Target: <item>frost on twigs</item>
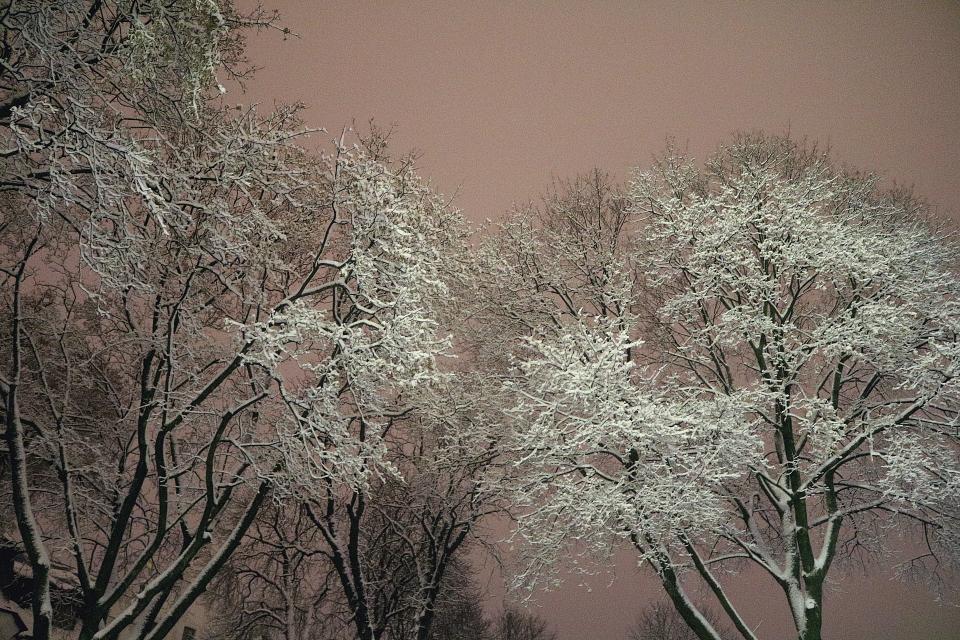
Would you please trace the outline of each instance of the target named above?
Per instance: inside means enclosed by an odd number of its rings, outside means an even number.
[[[283,383],[284,415],[276,420],[279,458],[278,472],[269,474],[280,487],[294,493],[325,492],[329,481],[365,486],[369,476],[398,473],[385,459],[384,437],[393,420],[425,399],[446,377],[437,360],[451,348],[437,318],[437,308],[448,293],[443,270],[448,252],[456,248],[460,233],[457,218],[405,168],[401,173],[357,150],[343,150],[330,162],[331,206],[342,226],[332,232],[335,259],[327,264],[328,280],[311,284],[300,299],[281,303],[267,320],[240,327],[239,341],[249,345],[243,355],[244,362],[264,368]],[[308,293],[315,288],[324,304],[317,306]]]
[[[655,552],[659,545],[673,546],[679,533],[718,525],[723,519],[723,500],[717,488],[723,481],[737,478],[749,469],[746,461],[757,457],[762,447],[757,430],[745,422],[741,399],[707,392],[678,402],[664,389],[672,383],[639,368],[624,355],[642,344],[629,339],[625,332],[603,325],[590,327],[579,321],[556,339],[528,339],[521,367],[524,383],[513,386],[519,401],[507,411],[516,425],[511,445],[517,465],[527,473],[515,497],[521,510],[520,533],[536,550],[521,578],[532,582],[569,550],[571,541],[586,545],[603,557],[614,539],[640,539]]]

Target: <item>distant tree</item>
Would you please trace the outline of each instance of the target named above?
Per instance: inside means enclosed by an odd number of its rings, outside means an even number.
[[[557,634],[549,629],[548,622],[536,614],[511,607],[505,607],[493,622],[493,640],[557,640]]]
[[[697,635],[683,619],[672,605],[658,602],[640,613],[628,632],[626,640],[697,640]],[[720,621],[720,617],[710,609],[703,609],[703,615],[724,639],[736,637],[736,632],[724,628]]]
[[[429,636],[431,640],[491,640],[491,623],[485,618],[482,603],[482,595],[474,580],[470,567],[463,560],[456,560],[451,567],[446,585],[437,601],[435,617]]]
[[[332,569],[323,556],[316,539],[318,534],[298,503],[289,504],[270,503],[261,510],[242,544],[213,582],[207,596],[207,614],[211,622],[205,635],[213,640],[317,640],[336,637],[329,617]]]
[[[437,610],[445,599],[452,596],[450,581],[466,552],[479,541],[480,526],[487,516],[502,511],[502,489],[490,483],[492,467],[500,452],[488,418],[490,410],[478,404],[478,391],[486,386],[482,381],[453,377],[449,395],[437,394],[434,409],[420,415],[415,407],[407,415],[397,418],[383,438],[385,457],[399,476],[372,480],[365,485],[320,484],[299,496],[320,536],[319,550],[330,561],[345,623],[358,640],[401,639],[428,640]]]
[[[801,640],[821,639],[826,578],[838,557],[881,549],[889,527],[916,527],[929,569],[955,558],[959,540],[960,471],[957,429],[960,419],[960,287],[955,271],[957,253],[949,240],[925,222],[923,206],[906,193],[879,190],[878,178],[836,170],[825,155],[782,138],[743,135],[714,155],[703,170],[672,151],[620,194],[598,175],[576,182],[534,212],[522,212],[507,221],[489,246],[479,294],[489,299],[488,317],[502,329],[502,342],[518,364],[505,378],[517,397],[508,411],[516,426],[515,454],[529,474],[516,490],[521,530],[530,543],[528,579],[541,575],[578,540],[606,553],[615,539],[626,540],[655,572],[683,620],[704,640],[718,640],[719,633],[687,594],[697,580],[718,600],[725,619],[747,640],[757,637],[725,587],[728,573],[752,563],[782,591]],[[516,341],[506,341],[506,327],[515,330]]]

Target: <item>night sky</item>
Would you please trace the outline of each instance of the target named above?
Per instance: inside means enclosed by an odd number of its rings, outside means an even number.
[[[250,38],[249,56],[261,69],[244,96],[232,91],[226,100],[248,103],[304,102],[306,124],[331,132],[314,136],[322,144],[355,119],[362,131],[371,117],[381,126],[396,125],[393,151],[421,151],[420,172],[474,221],[501,217],[513,204],[536,200],[554,177],[567,178],[599,166],[622,180],[634,166],[646,166],[671,137],[699,160],[734,131],[760,129],[829,144],[840,163],[880,173],[894,183],[911,185],[943,215],[959,219],[960,202],[960,2],[472,2],[316,2],[312,0],[264,0],[300,38],[284,38],[275,30]],[[934,604],[934,595],[921,587],[892,581],[890,572],[873,567],[838,578],[827,601],[825,637],[841,640],[955,640],[960,638],[960,607]],[[553,624],[563,640],[620,640],[638,609],[660,593],[623,553],[612,574],[590,579],[591,592],[578,587],[578,576],[559,592],[538,596],[535,610]],[[747,575],[734,591],[758,628],[761,638],[789,637],[784,603],[772,584]],[[498,607],[503,590],[495,580],[490,586],[491,607]]]

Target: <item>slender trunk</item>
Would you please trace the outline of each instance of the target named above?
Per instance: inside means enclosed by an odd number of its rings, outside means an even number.
[[[667,565],[657,570],[664,588],[674,607],[686,624],[700,640],[722,640],[716,631],[712,626],[692,604],[684,593],[675,573],[671,567]]]
[[[6,438],[9,450],[13,504],[19,532],[28,556],[32,572],[32,607],[33,623],[32,636],[33,640],[49,640],[53,614],[50,596],[50,559],[34,515],[27,478],[26,456],[23,441],[23,426],[17,414],[16,395],[16,383],[10,385],[5,409],[7,418],[6,423]]]
[[[11,473],[12,499],[19,532],[27,554],[33,574],[32,588],[33,640],[49,640],[53,617],[53,612],[50,597],[50,559],[33,509],[29,485],[23,426],[19,411],[19,392],[22,368],[22,320],[21,297],[22,285],[27,263],[39,239],[35,236],[26,249],[14,277],[12,308],[10,380],[5,389],[5,430]]]
[[[683,536],[682,541],[690,556],[698,573],[707,584],[720,604],[724,612],[742,637],[746,640],[757,640],[755,634],[749,628],[724,591],[719,582],[703,561],[693,543]]]
[[[661,581],[663,587],[677,612],[699,640],[723,640],[709,622],[689,599],[684,591],[670,559],[662,550],[649,560]],[[645,550],[635,534],[631,534],[631,538],[635,546],[643,553]]]
[[[354,587],[357,605],[355,612],[355,620],[360,640],[380,640],[379,625],[375,627],[370,616],[370,608],[368,604],[368,594],[360,547],[361,524],[365,508],[365,501],[362,494],[357,494],[357,507],[348,506],[347,513],[350,523],[348,535],[347,557],[349,564],[350,571],[354,578]]]

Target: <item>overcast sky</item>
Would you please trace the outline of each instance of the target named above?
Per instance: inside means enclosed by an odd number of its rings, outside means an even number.
[[[474,220],[499,217],[515,203],[535,200],[554,176],[568,177],[599,167],[622,179],[631,167],[646,166],[671,136],[699,159],[734,131],[756,129],[814,139],[831,145],[839,161],[911,186],[947,216],[960,217],[960,2],[501,2],[342,2],[306,0],[261,0],[266,7],[280,9],[284,23],[301,36],[284,40],[276,31],[251,38],[249,56],[261,69],[245,96],[227,96],[241,102],[305,102],[307,124],[337,132],[353,120],[397,126],[392,148],[396,151],[421,150],[420,171]],[[840,580],[827,600],[827,637],[839,640],[958,640],[960,608],[936,606],[929,591],[890,581],[888,574],[857,575]],[[590,593],[572,583],[559,592],[540,597],[539,613],[550,620],[565,640],[620,640],[635,610],[658,592],[623,556],[616,568],[617,578],[608,588],[611,576],[594,579]],[[738,597],[757,600],[750,613],[764,637],[788,637],[781,599],[766,582],[745,580],[738,586]]]

